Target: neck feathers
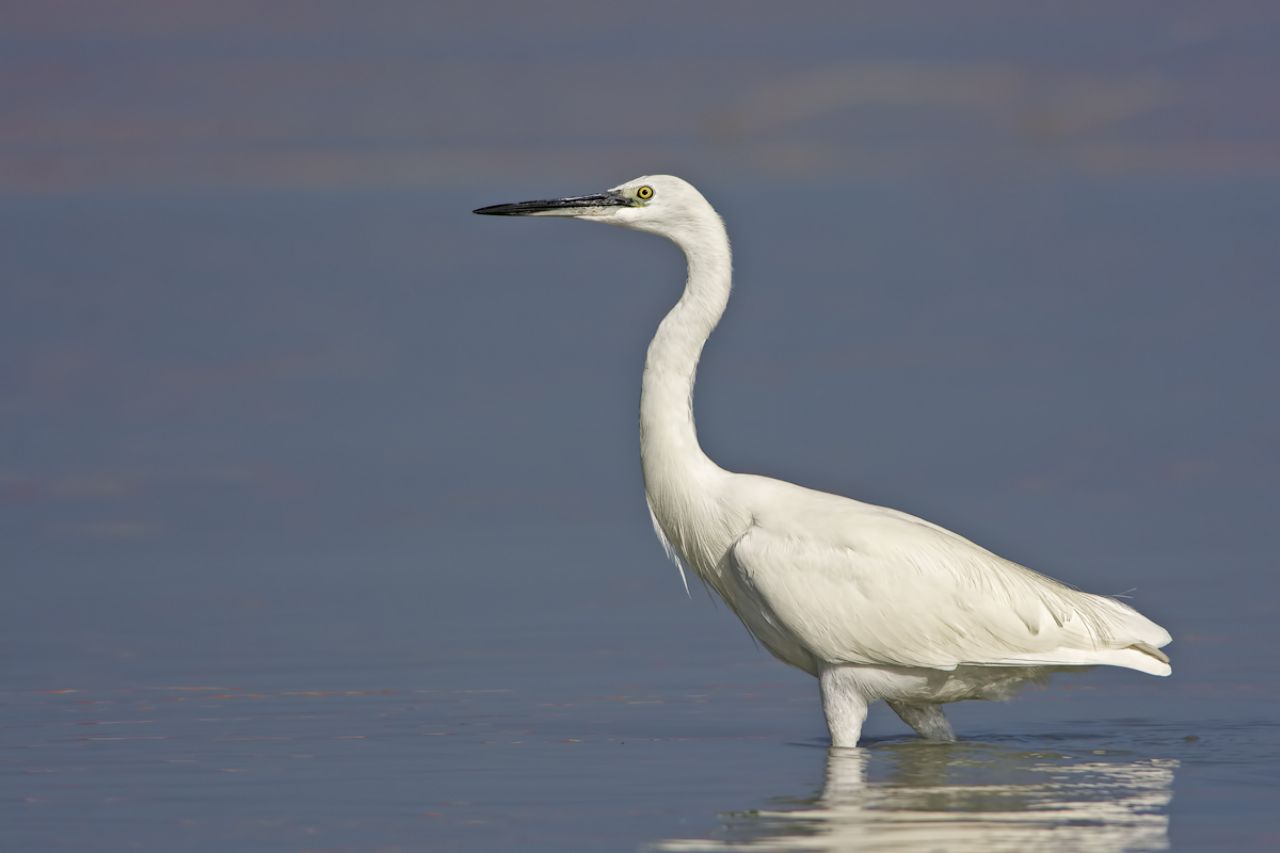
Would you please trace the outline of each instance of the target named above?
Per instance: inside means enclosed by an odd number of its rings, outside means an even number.
[[[705,342],[723,314],[731,290],[731,256],[728,238],[721,220],[708,206],[706,213],[671,236],[684,252],[688,263],[688,276],[683,296],[663,320],[648,350],[642,384],[641,409],[641,452],[647,488],[651,495],[675,488],[709,470],[719,470],[704,454],[698,442],[693,416],[692,399],[697,365]]]

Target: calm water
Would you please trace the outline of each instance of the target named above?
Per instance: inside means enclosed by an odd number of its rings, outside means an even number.
[[[139,2],[65,15],[41,4],[11,16],[1,37],[0,208],[0,848],[48,851],[935,850],[1273,850],[1280,846],[1280,667],[1274,537],[1279,477],[1280,248],[1280,114],[1272,108],[1279,23],[1270,5],[1133,4],[1112,12],[991,5],[956,13],[816,4],[785,14],[706,2],[681,17],[550,5],[535,19],[389,3],[381,15],[329,7],[268,13],[232,3],[193,12]],[[1174,633],[1172,679],[1095,670],[1005,703],[954,706],[957,745],[922,745],[883,707],[872,712],[866,749],[829,757],[813,680],[772,661],[699,589],[688,599],[649,531],[638,470],[635,411],[644,344],[681,283],[680,258],[647,237],[572,223],[486,221],[467,212],[481,204],[597,189],[658,169],[693,178],[724,213],[735,242],[738,291],[701,369],[697,417],[707,450],[721,463],[908,509],[1087,590],[1124,595]]]
[[[1263,708],[1240,702],[1187,703],[1111,682],[1120,698],[1058,691],[1011,708],[962,715],[968,731],[957,745],[929,745],[899,734],[883,713],[865,749],[828,755],[809,692],[767,667],[695,668],[629,679],[550,676],[543,685],[495,665],[486,668],[495,687],[462,687],[425,661],[422,666],[375,666],[347,672],[290,666],[288,675],[255,674],[260,686],[200,684],[6,691],[4,759],[7,843],[14,849],[348,850],[633,849],[653,850],[1040,849],[1156,850],[1176,847],[1267,849],[1275,837],[1271,818],[1280,733]]]

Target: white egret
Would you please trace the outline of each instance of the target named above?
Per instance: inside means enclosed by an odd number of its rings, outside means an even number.
[[[687,568],[718,593],[751,632],[776,657],[817,677],[833,747],[856,747],[869,703],[883,698],[903,720],[926,739],[954,739],[940,704],[959,700],[1006,698],[1024,682],[1044,680],[1052,670],[1106,664],[1162,676],[1171,673],[1168,657],[1158,649],[1172,641],[1168,631],[1113,598],[1084,593],[1000,557],[939,526],[898,511],[764,477],[725,471],[704,455],[696,434],[692,404],[696,368],[703,346],[724,311],[731,291],[731,248],[721,217],[694,187],[675,176],[643,176],[596,195],[495,205],[474,212],[491,215],[572,217],[660,234],[676,243],[687,257],[688,275],[681,299],[662,321],[648,349],[642,381],[640,443],[646,495],[656,533],[683,575]]]

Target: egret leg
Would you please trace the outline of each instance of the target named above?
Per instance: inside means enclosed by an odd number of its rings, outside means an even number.
[[[913,704],[887,699],[887,703],[896,714],[922,737],[928,740],[944,742],[954,742],[955,737],[951,727],[944,715],[940,705],[936,704]]]
[[[819,675],[822,704],[833,748],[851,748],[857,746],[867,713],[867,699],[862,693],[854,668],[833,666],[820,669]]]

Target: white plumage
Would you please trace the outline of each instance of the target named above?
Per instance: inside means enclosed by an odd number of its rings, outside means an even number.
[[[764,477],[723,471],[701,451],[694,425],[691,394],[701,349],[725,309],[732,285],[730,245],[720,217],[693,186],[672,176],[645,176],[598,195],[493,206],[476,211],[484,214],[566,216],[621,225],[666,236],[683,249],[690,270],[682,298],[663,320],[649,348],[643,378],[640,419],[641,450],[647,497],[657,535],[683,572],[690,569],[722,598],[773,655],[818,677],[833,746],[856,747],[869,703],[882,698],[916,731],[935,740],[953,737],[938,705],[957,700],[1005,698],[1026,681],[1041,681],[1056,669],[1106,664],[1163,676],[1170,673],[1169,659],[1159,649],[1172,640],[1166,630],[1115,599],[1084,593],[1004,559],[943,528],[904,513]]]

